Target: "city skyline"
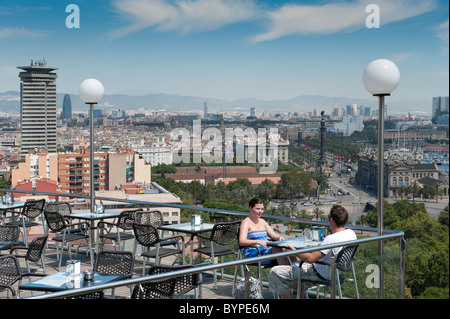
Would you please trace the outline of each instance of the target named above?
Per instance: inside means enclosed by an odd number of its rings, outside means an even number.
[[[376,3],[380,10],[380,28],[367,28],[365,19],[373,13],[365,10],[374,1],[318,1],[218,0],[168,1],[150,0],[72,1],[79,9],[79,26],[72,18],[77,12],[66,9],[70,3],[64,3],[5,0],[0,6],[0,42],[3,49],[0,53],[0,92],[19,90],[17,66],[45,58],[47,65],[59,68],[57,86],[58,93],[77,94],[80,82],[90,77],[98,78],[105,86],[105,94],[123,94],[138,95],[161,93],[231,100],[250,98],[273,100],[284,100],[303,95],[316,95],[370,99],[372,98],[362,85],[362,73],[366,65],[376,58],[386,58],[395,62],[400,69],[401,77],[399,85],[388,101],[423,100],[430,101],[426,111],[430,110],[432,96],[448,96],[448,1],[380,1]]]

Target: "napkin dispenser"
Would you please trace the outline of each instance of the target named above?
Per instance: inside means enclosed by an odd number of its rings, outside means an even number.
[[[324,227],[314,226],[312,228],[312,237],[313,241],[322,241],[324,237],[325,228]]]
[[[73,277],[80,276],[81,270],[81,261],[79,260],[68,260],[66,264],[66,275],[69,276]]]

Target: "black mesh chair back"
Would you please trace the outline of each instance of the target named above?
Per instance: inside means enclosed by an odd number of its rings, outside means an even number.
[[[358,247],[358,245],[353,245],[355,246],[347,246],[341,249],[336,258],[336,268],[342,271],[346,271],[349,270],[352,264],[353,258],[355,254]]]
[[[175,279],[168,279],[168,280],[139,284],[134,287],[131,297],[131,299],[166,299],[170,298],[173,294],[176,281]]]
[[[122,275],[126,278],[130,278],[133,276],[134,262],[135,261],[133,252],[119,251],[101,251],[97,256],[95,261],[94,270],[96,272],[103,275]]]
[[[12,296],[16,298],[16,292],[14,288],[13,289],[13,284],[20,280],[22,277],[19,263],[16,257],[12,255],[4,255],[0,257],[0,289],[8,289],[8,292],[11,292]]]
[[[133,228],[136,240],[138,243],[146,247],[150,247],[156,244],[159,240],[159,236],[157,228],[150,224],[144,224],[136,223],[136,221],[133,225]]]
[[[28,247],[27,254],[26,252],[25,259],[33,262],[37,262],[41,259],[43,251],[45,247],[46,242],[48,238],[48,235],[44,235],[46,236],[41,236],[34,238]]]
[[[215,224],[211,233],[211,235],[210,240],[220,245],[228,245],[232,243],[237,240],[237,229],[239,228],[241,221],[234,221],[232,222],[224,222]]]
[[[44,210],[45,203],[45,199],[40,199],[42,200],[35,200],[27,201],[24,206],[22,210],[22,214],[27,217],[30,218],[35,218],[41,216]]]
[[[201,283],[200,274],[188,274],[186,275],[180,275],[175,278],[175,284],[174,288],[173,295],[179,295],[184,294],[194,289],[197,289]],[[171,266],[165,265],[154,265],[149,270],[149,275],[152,275],[164,273],[191,268],[195,265],[175,265]]]
[[[104,298],[104,291],[96,291],[96,292],[75,296],[64,298],[65,299],[84,300],[99,300]]]
[[[123,275],[122,279],[129,279],[133,277],[134,264],[135,260],[133,252],[123,251],[102,251],[96,256],[95,264],[93,270],[98,273],[102,275]],[[115,290],[113,287],[112,292],[112,298],[116,297],[115,296]],[[103,296],[100,298],[104,298],[104,294]]]
[[[71,214],[72,212],[72,210],[70,204],[67,202],[57,202],[55,203],[47,203],[45,207],[45,211],[50,212],[57,212],[63,216],[67,216]]]
[[[20,232],[20,230],[19,226],[15,225],[0,225],[0,250],[6,250],[11,248],[14,244],[18,244]]]
[[[140,211],[142,210],[124,210],[126,211],[122,211],[118,219],[117,223],[117,227],[123,230],[132,230],[133,228],[133,224],[135,220],[135,214]]]
[[[66,227],[67,223],[62,214],[59,213],[59,211],[51,210],[47,210],[47,208],[44,212],[45,220],[46,218],[47,225],[51,230],[55,232],[59,232],[63,231]]]
[[[157,228],[162,225],[163,225],[163,217],[161,212],[157,210],[153,211],[148,211],[144,212],[144,211],[136,213],[136,223],[143,224],[150,224]]]

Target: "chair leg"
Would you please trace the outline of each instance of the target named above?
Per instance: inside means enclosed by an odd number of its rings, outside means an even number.
[[[352,261],[351,268],[352,266],[352,271],[354,286],[355,290],[356,298],[359,299],[359,293],[357,284],[356,275],[353,262]]]
[[[62,241],[61,243],[61,247],[59,253],[59,258],[58,271],[60,271],[62,260],[62,256],[64,248],[63,243]]]
[[[342,298],[342,293],[340,279],[339,271],[340,270],[336,269],[336,277],[338,288],[339,296],[341,300]]]

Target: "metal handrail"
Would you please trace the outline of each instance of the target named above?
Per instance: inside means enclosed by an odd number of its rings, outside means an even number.
[[[344,245],[356,245],[376,241],[382,241],[396,238],[400,240],[400,257],[401,261],[400,268],[400,297],[404,299],[405,273],[405,252],[404,233],[400,231],[383,229],[383,235],[379,236],[375,236],[334,244],[324,245],[290,251],[276,253],[268,255],[243,259],[215,264],[201,266],[159,274],[117,281],[101,285],[45,294],[26,298],[27,299],[47,299],[67,297],[108,289],[160,280],[167,279],[183,275],[193,274],[230,267],[234,267],[285,257],[326,249],[341,247]],[[99,200],[105,200],[153,206],[180,208],[210,212],[222,213],[230,215],[248,216],[248,212],[229,211],[229,210],[190,206],[156,202],[150,202],[126,199],[121,199],[95,196]],[[90,196],[82,195],[29,191],[5,189],[0,189],[0,191],[41,195],[59,196],[67,197],[88,198]],[[328,226],[328,223],[324,222],[279,216],[267,215],[265,214],[261,216],[268,219],[274,219],[316,225]],[[377,228],[350,225],[346,225],[347,228],[363,231],[373,232],[377,232]],[[383,289],[381,285],[379,289]]]

